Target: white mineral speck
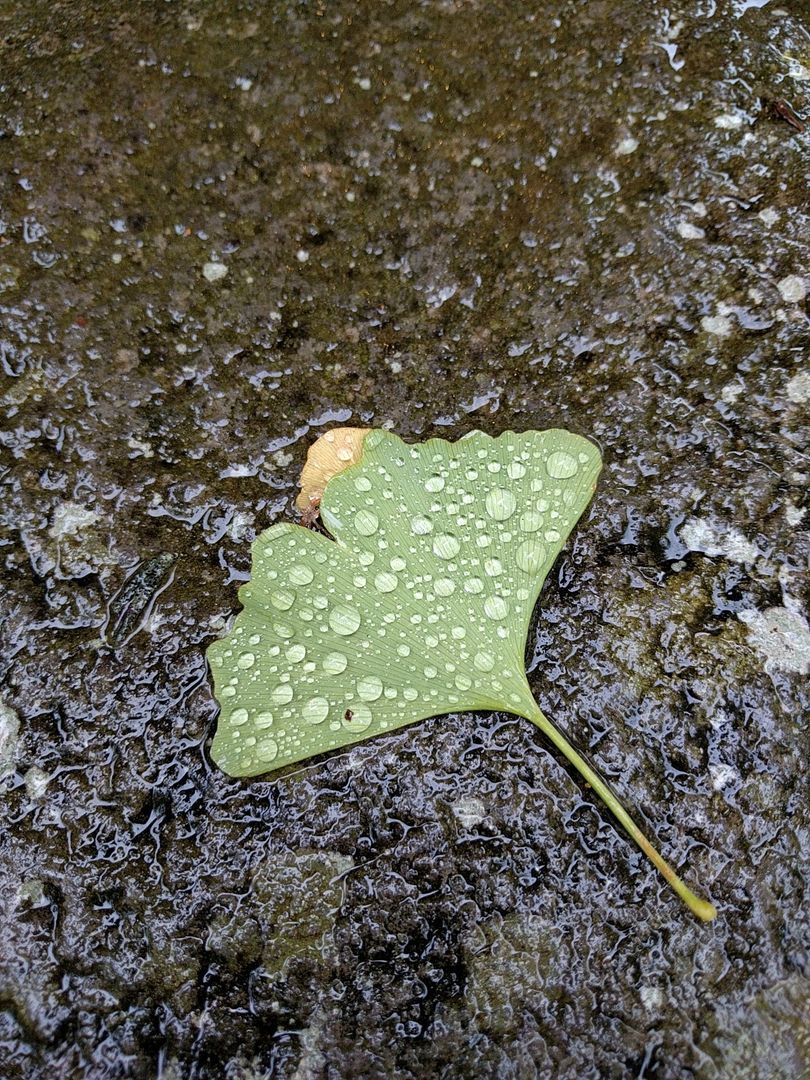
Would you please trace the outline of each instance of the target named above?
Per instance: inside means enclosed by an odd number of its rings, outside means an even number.
[[[660,988],[653,986],[641,986],[640,991],[640,998],[643,1006],[649,1012],[654,1012],[660,1009],[664,1001],[664,996]]]
[[[807,295],[807,287],[805,279],[798,275],[788,275],[777,282],[777,287],[784,301],[790,303],[800,303],[804,301]]]
[[[775,669],[802,674],[810,674],[810,627],[802,614],[783,606],[774,606],[761,611],[751,609],[740,612],[738,617],[749,629],[749,643],[766,657],[765,670]]]
[[[17,712],[0,701],[0,778],[12,770],[16,759],[18,746],[20,722]]]
[[[739,775],[736,769],[731,765],[723,763],[709,765],[709,771],[712,786],[715,791],[719,791],[736,780],[739,780]]]
[[[810,372],[801,372],[789,380],[786,387],[786,393],[789,400],[796,404],[803,404],[810,401]]]
[[[24,775],[24,779],[28,796],[32,800],[37,800],[42,797],[50,780],[50,776],[37,766],[33,766],[28,769]]]
[[[787,524],[793,527],[799,526],[806,515],[806,509],[798,507],[788,500],[785,510],[785,516]]]
[[[754,563],[760,556],[760,550],[737,530],[721,523],[698,518],[689,518],[680,529],[681,539],[691,551],[700,552],[713,557],[722,556],[739,563],[746,564]]]
[[[307,262],[309,258],[309,254],[306,250],[302,248],[297,251],[296,256],[297,260],[302,264]]]
[[[67,536],[75,536],[99,520],[99,515],[76,503],[67,501],[57,506],[54,512],[52,524],[48,532],[53,539],[60,540]]]
[[[484,821],[486,817],[486,809],[483,803],[478,799],[469,797],[465,797],[452,804],[452,809],[454,814],[463,828],[468,829],[472,828]]]
[[[727,130],[732,130],[741,127],[744,121],[743,117],[739,114],[735,113],[725,113],[715,117],[714,121],[714,125],[719,128]]]
[[[214,283],[220,281],[226,277],[228,273],[228,269],[226,265],[220,262],[212,261],[204,264],[202,270],[203,275],[207,281]]]
[[[635,152],[639,144],[637,139],[628,136],[622,139],[617,145],[615,149],[615,153],[620,156],[626,156]]]
[[[682,238],[687,240],[700,239],[705,238],[705,231],[689,222],[682,221],[677,224],[677,231]]]
[[[772,208],[766,208],[759,212],[758,217],[769,227],[773,226],[779,219],[779,213]]]
[[[716,316],[704,316],[701,320],[701,325],[704,331],[718,337],[727,337],[732,333],[733,325],[732,320],[727,316],[721,314]]]

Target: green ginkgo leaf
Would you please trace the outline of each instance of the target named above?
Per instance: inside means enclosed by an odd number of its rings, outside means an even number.
[[[252,579],[238,591],[243,608],[228,635],[207,649],[221,711],[211,755],[229,776],[258,775],[426,718],[451,712],[502,710],[531,719],[564,753],[693,910],[705,920],[715,915],[713,907],[690,892],[637,828],[605,783],[537,707],[524,672],[524,650],[532,611],[547,574],[592,495],[602,461],[595,445],[562,429],[491,437],[476,431],[454,444],[438,439],[411,446],[386,431],[373,430],[364,439],[360,460],[328,480],[320,506],[321,518],[335,539],[287,522],[270,527],[254,541]]]

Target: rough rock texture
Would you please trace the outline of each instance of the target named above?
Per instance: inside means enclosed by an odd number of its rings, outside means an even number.
[[[807,686],[808,274],[810,130],[797,131],[780,102],[810,116],[810,43],[799,22],[806,4],[578,1],[563,5],[452,0],[316,3],[7,0],[0,7],[0,275],[2,634],[1,664],[0,1071],[16,1078],[486,1078],[792,1080],[809,1064]],[[232,616],[253,533],[289,515],[307,444],[333,422],[391,426],[406,438],[561,425],[598,438],[607,463],[597,496],[544,591],[529,659],[538,700],[613,781],[690,883],[702,885],[721,910],[712,926],[698,925],[528,723],[493,715],[440,718],[262,782],[228,781],[206,758],[216,715],[202,652]]]

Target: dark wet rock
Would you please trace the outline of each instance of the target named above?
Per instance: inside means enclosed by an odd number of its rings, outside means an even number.
[[[775,99],[807,118],[810,57],[799,5],[588,2],[563,7],[468,3],[304,6],[225,0],[198,5],[30,0],[0,8],[0,459],[2,828],[0,832],[0,1070],[11,1079],[415,1077],[716,1078],[798,1074],[807,1067],[808,893],[807,686],[808,538],[808,136],[773,113]],[[308,441],[334,423],[390,426],[407,439],[562,425],[598,438],[607,464],[595,500],[546,586],[528,648],[531,679],[541,704],[614,783],[691,885],[701,884],[721,910],[712,926],[698,926],[531,726],[504,715],[439,718],[266,781],[230,782],[206,757],[217,714],[202,655],[234,613],[254,534],[290,513]]]

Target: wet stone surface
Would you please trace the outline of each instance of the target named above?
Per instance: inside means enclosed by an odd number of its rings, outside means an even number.
[[[0,294],[2,629],[0,708],[0,1056],[4,1078],[166,1078],[331,1077],[791,1078],[808,1066],[807,535],[809,134],[785,120],[779,101],[809,115],[810,46],[796,5],[578,3],[536,6],[466,3],[317,4],[30,2],[0,6]],[[528,723],[499,713],[434,719],[264,780],[230,781],[207,756],[217,716],[203,650],[231,621],[254,534],[291,512],[307,443],[336,422],[391,427],[407,440],[558,425],[597,438],[607,462],[596,497],[547,583],[529,643],[530,681],[541,705],[612,780],[690,884],[703,887],[721,910],[713,925],[698,925]]]

